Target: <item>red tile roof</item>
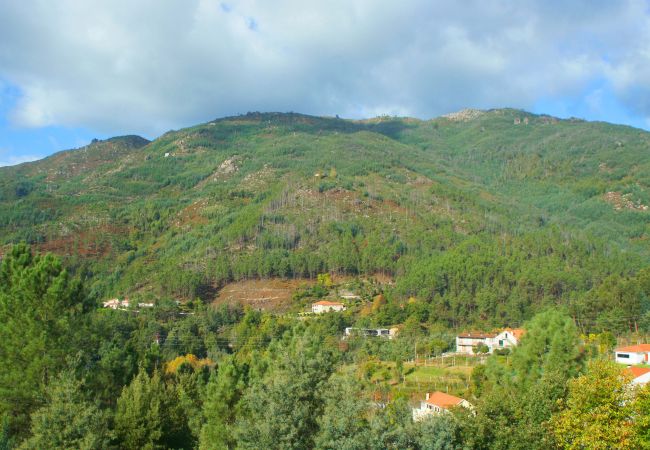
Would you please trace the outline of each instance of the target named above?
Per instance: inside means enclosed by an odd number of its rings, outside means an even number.
[[[425,402],[439,407],[447,409],[447,408],[459,405],[463,400],[463,399],[444,393],[440,391],[435,391],[437,392],[430,393],[428,398]]]
[[[632,374],[633,378],[637,378],[645,374],[650,372],[650,368],[638,367],[629,367],[625,369],[625,371]]]
[[[504,330],[510,331],[517,340],[520,340],[525,333],[525,330],[523,329],[506,329]]]
[[[650,344],[637,344],[639,345],[634,345],[623,347],[616,349],[616,352],[620,352],[641,353],[650,352]]]
[[[331,306],[344,306],[344,304],[339,302],[321,301],[317,302],[312,304],[314,305]]]

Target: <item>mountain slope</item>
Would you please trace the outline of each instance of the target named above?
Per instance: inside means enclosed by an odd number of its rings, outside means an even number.
[[[508,110],[468,111],[427,121],[393,118],[352,121],[292,114],[258,113],[222,119],[166,134],[151,142],[137,137],[116,138],[21,166],[0,169],[0,234],[4,245],[22,240],[68,257],[70,264],[92,277],[92,288],[97,295],[139,294],[144,296],[212,299],[220,287],[229,280],[262,277],[312,277],[324,271],[355,275],[385,273],[396,276],[395,301],[415,295],[448,321],[504,318],[518,308],[517,321],[541,305],[559,301],[567,304],[586,297],[612,273],[632,276],[648,263],[650,184],[650,133],[628,127],[555,118]],[[507,287],[493,299],[477,300],[484,288],[499,278]],[[535,288],[517,286],[526,275]],[[526,274],[527,263],[541,270]]]

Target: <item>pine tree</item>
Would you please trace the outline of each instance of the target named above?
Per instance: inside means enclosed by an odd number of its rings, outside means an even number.
[[[324,405],[322,394],[325,383],[334,369],[333,355],[330,349],[324,348],[321,338],[306,335],[280,341],[269,356],[268,367],[272,368],[267,371],[262,378],[251,380],[251,386],[242,398],[242,413],[238,419],[236,437],[240,448],[295,449],[304,449],[313,448],[315,435],[318,431],[318,419]]]
[[[370,428],[368,419],[371,403],[364,399],[360,383],[350,376],[339,376],[333,375],[328,382],[324,392],[325,404],[323,413],[319,419],[320,430],[315,441],[317,449],[330,449],[334,448],[350,450],[368,448],[370,441]]]
[[[207,397],[204,403],[204,414],[205,422],[201,431],[200,446],[202,450],[212,450],[234,448],[236,443],[234,433],[234,427],[238,409],[238,403],[244,390],[243,375],[233,358],[225,358],[219,366],[217,374],[213,374],[207,387]]]
[[[179,405],[176,390],[172,387],[166,386],[156,371],[150,378],[142,369],[129,386],[125,387],[117,403],[117,408],[115,418],[115,429],[121,448],[134,450],[139,449],[192,448],[193,442],[186,420]]]
[[[60,374],[56,380],[48,386],[46,404],[34,412],[31,417],[32,423],[31,430],[32,436],[21,445],[21,449],[90,449],[106,448],[108,443],[106,418],[97,405],[87,400],[84,396],[84,383],[75,379],[73,372],[66,370]]]
[[[76,343],[83,337],[86,314],[91,306],[84,297],[81,283],[70,276],[57,258],[51,255],[33,255],[27,245],[17,245],[4,257],[0,266],[0,371],[0,415],[8,414],[12,417],[11,428],[13,433],[24,433],[29,429],[28,422],[29,414],[40,405],[44,390],[54,375],[63,367],[66,355],[78,352]]]
[[[567,379],[577,374],[582,364],[581,360],[578,330],[570,317],[557,310],[549,310],[535,316],[526,326],[526,332],[519,346],[517,346],[512,356],[512,365],[516,374],[517,382],[521,384],[532,385],[542,378],[545,373],[560,373]]]

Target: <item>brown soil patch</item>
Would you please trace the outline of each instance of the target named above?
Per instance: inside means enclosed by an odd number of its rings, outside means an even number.
[[[196,201],[179,212],[176,219],[173,223],[177,227],[181,228],[204,224],[208,223],[208,219],[202,215],[202,211],[209,205],[207,199],[203,199]]]
[[[635,201],[637,202],[632,201],[632,194],[623,194],[620,192],[611,191],[603,195],[603,200],[608,203],[612,204],[615,210],[619,211],[625,209],[639,211],[647,211],[649,207],[646,205],[641,204],[639,200]]]
[[[35,244],[36,250],[40,253],[45,253],[50,252],[62,256],[79,256],[91,258],[102,258],[107,256],[112,253],[112,236],[129,233],[128,228],[109,225],[96,226],[98,227],[84,229],[65,235],[50,239],[43,243]]]
[[[302,279],[267,279],[263,280],[249,280],[230,283],[224,286],[219,293],[217,297],[213,302],[214,305],[227,304],[236,304],[247,305],[255,309],[278,312],[283,312],[289,309],[291,305],[293,293],[302,286],[307,285],[313,285],[316,280]]]

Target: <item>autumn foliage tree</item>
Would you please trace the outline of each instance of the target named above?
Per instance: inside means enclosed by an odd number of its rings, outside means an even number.
[[[632,429],[631,412],[633,403],[632,390],[629,386],[630,376],[626,376],[618,365],[607,361],[597,360],[590,364],[587,373],[569,381],[569,394],[562,411],[553,417],[550,425],[560,448],[567,449],[632,449]]]

